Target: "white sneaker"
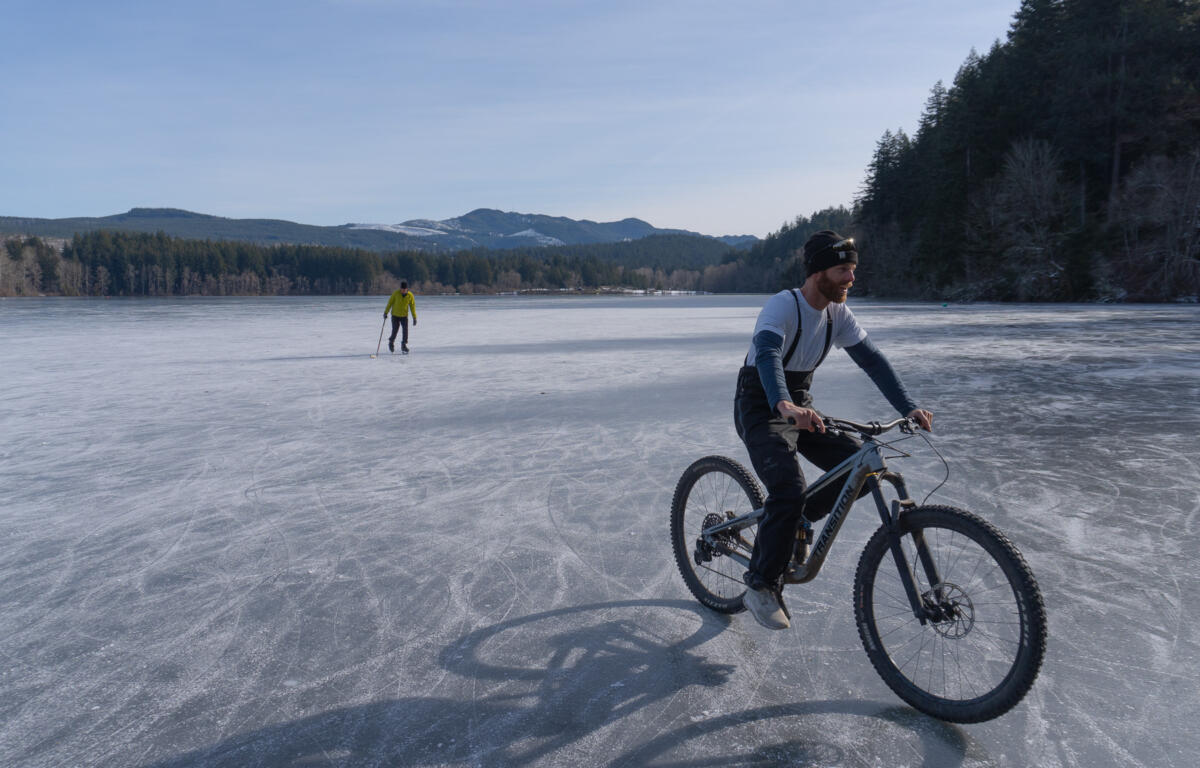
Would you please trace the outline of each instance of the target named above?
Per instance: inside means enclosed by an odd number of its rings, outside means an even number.
[[[767,589],[752,589],[748,588],[743,595],[743,604],[760,624],[769,629],[781,630],[789,627],[790,623],[774,591]]]

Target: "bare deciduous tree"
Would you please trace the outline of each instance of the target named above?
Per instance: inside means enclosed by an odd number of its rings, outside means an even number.
[[[1135,298],[1159,300],[1180,295],[1200,296],[1200,150],[1194,150],[1177,158],[1151,157],[1134,168],[1126,177],[1119,203],[1122,211],[1125,262],[1122,267]]]

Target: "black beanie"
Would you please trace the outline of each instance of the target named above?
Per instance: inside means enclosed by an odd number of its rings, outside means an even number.
[[[858,263],[858,256],[852,242],[844,249],[835,250],[830,247],[847,239],[832,230],[822,230],[812,235],[806,242],[803,249],[806,277],[842,263]]]

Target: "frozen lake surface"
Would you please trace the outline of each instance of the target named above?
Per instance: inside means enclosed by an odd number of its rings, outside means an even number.
[[[1028,698],[1004,717],[981,725],[951,726],[913,712],[876,677],[856,635],[851,600],[853,566],[877,519],[868,501],[854,510],[817,581],[788,589],[794,627],[780,633],[702,609],[687,592],[671,558],[667,515],[676,478],[693,459],[717,452],[747,462],[730,417],[735,376],[764,296],[630,298],[420,297],[411,355],[372,358],[385,298],[0,301],[0,764],[8,766],[544,765],[1059,766],[1191,766],[1200,752],[1200,560],[1200,308],[1193,306],[952,306],[850,302],[921,404],[936,412],[934,441],[953,471],[933,500],[968,507],[994,521],[1022,550],[1042,585],[1051,629],[1045,664]],[[886,402],[844,354],[834,351],[815,378],[816,404],[827,413],[861,419],[892,417]],[[926,449],[899,463],[919,500],[944,478],[943,465]]]

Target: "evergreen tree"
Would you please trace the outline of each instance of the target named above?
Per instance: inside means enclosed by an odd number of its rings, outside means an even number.
[[[912,142],[905,146],[890,129],[877,145],[856,210],[863,239],[882,247],[899,266],[877,288],[907,294],[1086,299],[1098,289],[1092,274],[1122,275],[1133,281],[1143,279],[1114,268],[1130,248],[1116,233],[1137,215],[1123,205],[1146,206],[1147,195],[1126,195],[1131,169],[1146,168],[1137,179],[1143,189],[1147,173],[1171,179],[1200,141],[1200,12],[1194,0],[1022,0],[1004,43],[997,42],[985,56],[970,53],[949,89],[935,84]],[[1031,268],[1028,254],[1070,250],[1057,256],[1060,291],[1030,293],[1008,276]]]

